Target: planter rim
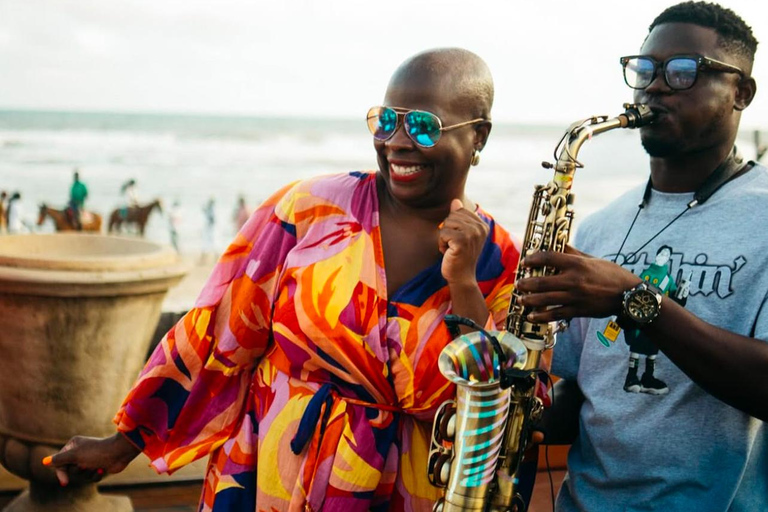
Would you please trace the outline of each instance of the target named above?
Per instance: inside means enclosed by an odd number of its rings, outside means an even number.
[[[179,257],[172,248],[148,241],[135,238],[93,234],[56,234],[39,234],[7,235],[0,238],[0,268],[33,269],[39,271],[77,271],[85,273],[96,273],[115,270],[122,272],[130,270],[153,269],[159,267],[178,264]]]
[[[181,259],[172,248],[135,238],[82,234],[34,234],[30,235],[12,235],[0,237],[0,292],[4,294],[20,295],[74,297],[81,296],[115,296],[162,292],[174,285],[191,269],[192,264]]]

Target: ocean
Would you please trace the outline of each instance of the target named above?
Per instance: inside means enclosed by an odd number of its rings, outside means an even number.
[[[145,237],[164,244],[170,243],[168,212],[172,203],[178,200],[183,219],[179,227],[181,253],[191,255],[199,254],[203,243],[204,205],[211,197],[215,200],[215,249],[221,252],[235,235],[233,217],[238,195],[244,195],[247,204],[253,208],[283,184],[316,175],[377,168],[372,141],[361,115],[360,120],[273,118],[188,115],[15,111],[0,111],[0,190],[21,192],[22,214],[33,232],[53,232],[51,221],[36,225],[39,203],[62,209],[67,202],[73,169],[77,168],[90,193],[85,207],[103,215],[106,221],[110,212],[122,204],[121,184],[133,177],[141,203],[160,198],[164,212],[151,214]],[[495,123],[479,166],[472,168],[468,182],[468,194],[510,231],[522,238],[534,185],[549,182],[553,171],[542,168],[541,161],[554,162],[554,149],[567,126],[525,126]],[[640,144],[638,134],[631,130],[614,130],[585,143],[578,157],[585,167],[577,171],[574,181],[576,228],[579,220],[646,179],[649,161]],[[751,133],[744,133],[738,143],[745,157],[754,158],[755,148]],[[614,112],[584,114],[619,114]]]

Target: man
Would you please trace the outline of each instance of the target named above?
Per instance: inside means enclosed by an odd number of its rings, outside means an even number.
[[[546,266],[559,270],[555,276],[519,280],[524,306],[534,308],[529,318],[537,322],[574,319],[555,349],[552,372],[563,378],[559,391],[584,395],[578,411],[578,435],[569,453],[568,472],[556,504],[560,511],[706,510],[734,512],[768,510],[768,355],[768,252],[761,212],[768,208],[768,168],[741,162],[733,153],[741,113],[755,97],[756,83],[750,76],[757,43],[746,23],[733,12],[714,4],[688,2],[670,7],[655,19],[638,55],[621,59],[627,84],[635,90],[635,102],[649,104],[658,119],[640,130],[642,143],[650,157],[650,182],[625,194],[580,225],[574,244],[579,248],[564,254],[538,252],[525,258],[524,265],[535,268]],[[602,345],[600,336],[617,339],[638,329],[659,352],[650,364],[664,377],[665,393],[624,391],[630,340]],[[663,246],[669,273],[687,297],[684,305],[649,282],[662,273],[650,271],[648,283],[640,277]],[[552,415],[575,402],[557,393]],[[549,442],[558,441],[549,421],[543,427]]]
[[[136,179],[130,179],[124,183],[121,188],[121,192],[125,199],[126,209],[131,208],[135,208],[139,207]]]
[[[82,230],[81,214],[84,207],[84,202],[88,195],[87,187],[79,180],[79,172],[75,169],[73,176],[73,183],[70,190],[70,199],[69,204],[72,211],[72,218],[75,229]]]
[[[7,192],[4,190],[0,192],[0,234],[4,234],[6,232],[7,218],[7,204],[6,206],[8,196]]]

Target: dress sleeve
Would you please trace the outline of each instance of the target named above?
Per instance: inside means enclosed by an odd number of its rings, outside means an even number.
[[[253,369],[271,342],[271,316],[277,285],[287,254],[296,244],[296,230],[290,219],[292,185],[288,185],[266,201],[254,212],[216,264],[194,306],[165,336],[155,350],[114,418],[117,428],[149,457],[158,472],[171,472],[219,448],[239,427],[245,414]]]

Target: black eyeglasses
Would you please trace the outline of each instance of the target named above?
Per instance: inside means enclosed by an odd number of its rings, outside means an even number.
[[[699,71],[707,71],[729,73],[738,73],[743,79],[744,73],[739,67],[699,55],[676,55],[668,58],[662,63],[648,56],[637,55],[620,57],[620,62],[623,67],[624,80],[629,87],[635,89],[645,89],[652,83],[660,67],[663,71],[663,75],[666,83],[672,90],[684,90],[693,87],[698,77]]]

